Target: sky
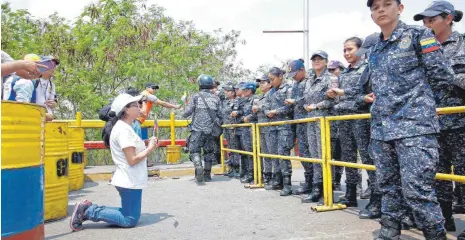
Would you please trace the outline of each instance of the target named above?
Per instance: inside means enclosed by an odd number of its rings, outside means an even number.
[[[198,29],[208,32],[221,28],[225,31],[236,30],[241,31],[241,37],[247,41],[247,45],[238,47],[238,59],[242,61],[245,67],[255,71],[260,65],[270,65],[281,66],[281,63],[291,59],[303,58],[303,37],[302,33],[273,34],[261,33],[265,30],[303,30],[303,0],[147,0],[147,4],[156,4],[166,9],[166,14],[176,20],[182,20],[193,21]],[[353,36],[364,37],[374,32],[379,32],[379,28],[372,21],[369,10],[366,6],[366,0],[308,0],[310,5],[309,31],[310,35],[310,54],[317,50],[323,50],[327,52],[330,60],[338,60],[345,62],[342,54],[343,42],[348,38]],[[97,0],[9,0],[13,9],[27,9],[33,16],[46,17],[56,11],[59,15],[72,21],[78,16],[85,6]],[[433,1],[429,0],[402,0],[406,7],[400,19],[409,24],[422,24],[413,20],[413,16],[423,11]],[[459,10],[465,11],[465,0],[448,0]],[[465,18],[460,22],[455,24],[454,29],[465,34]],[[6,0],[0,0],[3,4]]]

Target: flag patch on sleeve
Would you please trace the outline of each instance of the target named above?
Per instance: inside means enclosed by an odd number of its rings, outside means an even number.
[[[422,48],[422,52],[425,53],[427,53],[435,51],[440,49],[440,46],[436,39],[434,37],[432,38],[425,39],[420,41],[420,44]]]

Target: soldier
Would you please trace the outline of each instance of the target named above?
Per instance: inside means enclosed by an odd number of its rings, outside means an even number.
[[[371,127],[371,146],[372,154],[377,170],[377,179],[382,195],[382,212],[380,236],[376,239],[399,239],[401,232],[401,219],[406,213],[405,204],[412,210],[416,223],[426,239],[446,239],[446,233],[444,227],[444,219],[433,186],[439,160],[437,134],[439,130],[439,123],[436,114],[436,106],[433,93],[427,81],[433,81],[439,83],[454,82],[454,74],[449,62],[443,54],[439,44],[430,30],[426,28],[417,26],[409,26],[398,19],[405,6],[398,0],[368,0],[367,5],[371,11],[371,17],[381,30],[379,41],[371,48],[369,62],[372,84],[375,100],[371,109],[372,116]]]
[[[414,16],[415,21],[423,20],[424,25],[434,31],[437,40],[441,43],[444,50],[444,54],[451,62],[453,70],[458,78],[465,79],[465,39],[457,32],[452,31],[453,21],[459,22],[464,14],[460,11],[456,10],[452,4],[446,1],[436,1],[423,12]],[[458,175],[465,175],[465,114],[443,115],[439,117],[441,127],[441,131],[438,139],[440,147],[439,150],[439,167],[438,171],[442,173],[451,173],[451,165],[454,164],[454,173]],[[428,79],[434,93],[437,107],[442,107],[465,106],[465,90],[454,84],[435,81]],[[447,231],[457,231],[452,213],[453,186],[451,181],[438,181],[435,184],[438,200],[440,204],[445,221],[445,227]],[[460,183],[456,183],[456,187],[459,191],[458,202],[463,205],[463,194],[465,194],[465,189],[464,185]],[[465,232],[460,235],[465,239]]]
[[[286,72],[276,67],[270,69],[268,74],[273,88],[268,96],[269,106],[265,113],[269,119],[270,122],[292,120],[292,106],[285,104],[285,99],[290,99],[292,94],[292,86],[286,83],[283,76]],[[270,127],[270,135],[269,139],[272,141],[271,146],[277,146],[277,149],[271,153],[280,155],[289,156],[290,152],[294,145],[294,137],[291,125],[283,125]],[[276,173],[275,178],[272,184],[272,189],[282,189],[279,196],[287,196],[292,194],[292,186],[291,182],[292,170],[292,166],[290,160],[279,160],[281,171]]]
[[[192,115],[192,128],[189,147],[190,159],[194,164],[195,170],[195,177],[198,183],[202,183],[204,180],[207,182],[211,181],[211,171],[212,163],[215,159],[213,151],[213,144],[214,139],[212,135],[212,129],[215,121],[221,121],[220,106],[220,101],[218,97],[211,92],[213,85],[213,77],[203,74],[198,77],[198,80],[200,91],[193,96],[187,108],[182,116],[185,118]],[[202,159],[201,154],[203,151],[203,158],[205,162],[205,168],[202,167]],[[213,112],[216,119],[212,119],[209,112]]]
[[[252,108],[253,102],[255,98],[254,95],[256,91],[256,82],[245,82],[241,87],[243,100],[241,106],[240,110],[238,112],[237,116],[241,116],[241,123],[248,123],[255,122],[252,116]],[[245,160],[246,170],[244,178],[241,179],[241,183],[251,183],[254,179],[254,166],[253,157],[249,155],[244,156]],[[252,127],[245,127],[242,131],[241,139],[241,143],[244,151],[251,152],[253,151],[252,138]]]
[[[264,111],[267,109],[268,101],[268,95],[272,87],[270,80],[267,74],[264,74],[263,77],[256,79],[259,84],[260,91],[263,93],[258,99],[252,108],[252,112],[253,112],[258,122],[261,123],[267,122],[269,121]],[[263,181],[266,190],[270,190],[272,181],[271,182],[272,174],[276,174],[276,171],[280,171],[279,167],[279,163],[277,159],[263,158],[262,164],[263,168]],[[269,154],[271,153],[271,148],[277,148],[277,146],[271,146],[269,138],[269,127],[260,127],[260,142],[261,152]]]
[[[233,110],[231,114],[232,119],[234,124],[240,124],[242,116],[241,116],[244,103],[243,98],[243,93],[242,86],[245,82],[241,82],[235,86],[235,90],[236,96],[233,106]],[[243,127],[235,127],[234,130],[237,147],[238,150],[244,150],[244,148],[242,144],[242,134],[245,128]],[[240,155],[240,174],[239,178],[242,179],[245,175],[247,171],[246,158],[247,157],[241,154]]]
[[[357,163],[357,152],[360,154],[363,164],[374,164],[368,153],[368,147],[370,139],[370,122],[366,120],[350,120],[339,122],[338,128],[340,141],[344,143],[341,147],[342,153],[342,160],[348,162]],[[339,79],[339,88],[345,89],[357,85],[361,76],[366,71],[367,63],[355,54],[362,44],[362,40],[357,37],[353,37],[346,40],[344,44],[344,56],[349,63],[349,67],[342,72]],[[357,207],[357,185],[360,180],[360,175],[357,168],[346,168],[346,183],[347,185],[345,197],[339,201],[349,207]],[[354,98],[347,96],[342,96],[338,98],[338,102],[333,109],[341,115],[348,115],[366,113],[370,112],[367,106],[360,107]],[[369,172],[369,181],[373,182],[375,179],[375,172]]]
[[[307,85],[304,92],[305,100],[305,104],[304,106],[307,112],[307,117],[321,117],[329,115],[332,107],[334,104],[334,100],[326,97],[326,91],[332,87],[337,87],[337,77],[329,73],[327,69],[328,54],[323,51],[317,51],[311,55],[312,64],[315,74],[313,78],[307,80]],[[312,122],[307,124],[308,144],[311,158],[315,158],[322,159],[320,132],[320,124],[318,123]],[[302,199],[302,203],[317,202],[320,200],[323,195],[323,183],[322,168],[321,164],[313,164],[313,184],[311,193],[309,195]]]
[[[294,105],[294,119],[302,119],[307,117],[307,112],[304,107],[305,101],[304,91],[307,84],[308,78],[305,71],[304,61],[301,59],[295,60],[289,63],[289,70],[288,77],[293,78],[295,82],[292,89],[292,98],[285,100],[286,104]],[[296,136],[298,143],[299,157],[309,158],[310,156],[308,140],[307,133],[307,123],[301,123],[296,125]],[[313,177],[313,167],[312,163],[306,162],[301,162],[304,169],[304,173],[305,181],[300,188],[294,191],[294,194],[298,195],[305,194],[309,194],[312,189]]]
[[[231,116],[233,109],[235,99],[236,95],[233,83],[228,83],[223,87],[225,98],[223,102],[222,101],[222,106],[223,124],[233,124],[234,120]],[[236,177],[234,178],[239,178],[240,159],[240,155],[238,153],[234,153],[230,152],[227,164],[229,168],[228,176],[231,178]],[[233,149],[237,149],[237,144],[235,136],[235,128],[225,128],[223,135],[226,140],[227,140],[228,144],[228,148]]]

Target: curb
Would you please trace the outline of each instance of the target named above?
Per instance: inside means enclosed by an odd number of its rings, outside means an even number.
[[[173,169],[166,169],[160,170],[162,169],[147,170],[149,177],[153,176],[157,176],[161,178],[168,178],[188,176],[194,176],[194,167],[189,168]],[[98,173],[84,174],[85,183],[86,182],[108,181],[112,178],[112,173]],[[212,166],[212,174],[221,174],[223,173],[220,165]],[[292,165],[292,168],[302,168],[301,162],[297,161],[291,161]]]

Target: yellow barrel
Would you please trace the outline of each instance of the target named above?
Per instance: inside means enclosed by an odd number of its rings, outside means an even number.
[[[68,194],[69,180],[68,176],[69,154],[67,133],[68,133],[68,123],[46,123],[45,128],[45,160],[44,164],[45,168],[45,210],[44,221],[52,220],[66,217],[68,208]]]
[[[69,127],[67,137],[68,135],[69,156],[69,189],[70,191],[82,189],[84,182],[84,129],[80,128],[73,128]]]
[[[44,239],[44,171],[43,164],[44,140],[45,108],[38,105],[6,101],[2,101],[1,108],[1,211],[1,238],[7,240],[19,239],[30,240],[39,240]]]

